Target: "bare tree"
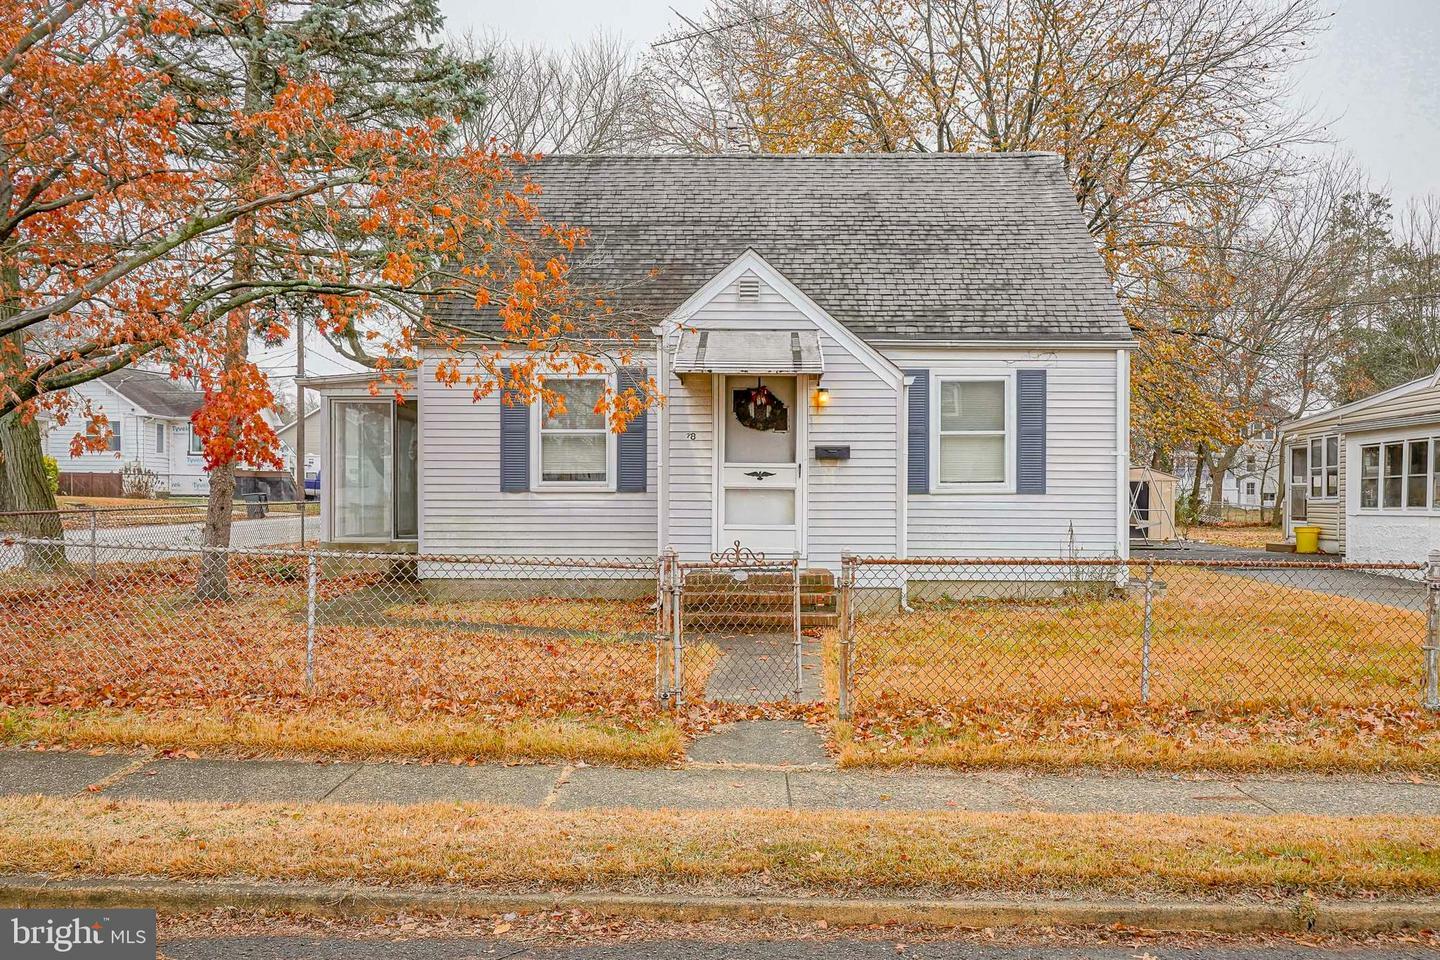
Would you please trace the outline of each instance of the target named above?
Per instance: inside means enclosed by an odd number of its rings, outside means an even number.
[[[494,141],[523,152],[577,154],[622,152],[631,146],[633,131],[632,117],[638,97],[638,66],[628,47],[614,36],[598,35],[559,51],[532,44],[513,44],[494,34],[468,34],[456,41],[463,56],[489,63],[486,106],[462,126],[464,135],[472,144]]]
[[[1222,499],[1224,477],[1247,450],[1251,426],[1273,427],[1277,420],[1308,413],[1323,396],[1322,386],[1333,378],[1349,291],[1367,266],[1354,258],[1336,227],[1353,197],[1366,191],[1362,177],[1347,159],[1337,158],[1318,163],[1293,181],[1275,184],[1270,191],[1234,208],[1216,227],[1203,251],[1213,260],[1196,271],[1213,288],[1204,300],[1212,305],[1208,315],[1196,325],[1212,358],[1207,381],[1219,406],[1231,415],[1230,429],[1213,434],[1201,448],[1201,457],[1211,479],[1210,504],[1217,509]]]
[[[713,0],[703,18],[685,21],[654,45],[643,67],[638,132],[661,148],[688,151],[824,152],[877,151],[957,152],[1046,150],[1059,153],[1087,222],[1142,340],[1135,364],[1138,420],[1167,449],[1190,449],[1220,431],[1235,412],[1209,405],[1218,397],[1205,380],[1216,362],[1186,323],[1207,321],[1216,305],[1166,300],[1166,292],[1213,293],[1218,282],[1192,283],[1196,263],[1219,263],[1203,250],[1233,211],[1265,196],[1295,146],[1312,138],[1307,119],[1290,108],[1285,68],[1305,55],[1305,41],[1324,19],[1314,0]]]

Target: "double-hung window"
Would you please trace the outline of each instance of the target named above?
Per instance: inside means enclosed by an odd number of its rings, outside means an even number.
[[[1381,448],[1378,444],[1361,447],[1360,494],[1360,506],[1367,509],[1380,507],[1381,468]]]
[[[1428,488],[1430,484],[1430,442],[1423,440],[1412,440],[1407,443],[1406,460],[1405,507],[1423,509],[1428,507]]]
[[[615,436],[608,428],[604,414],[596,412],[609,382],[605,376],[546,380],[546,387],[559,396],[563,402],[554,404],[547,411],[544,404],[534,403],[537,430],[538,488],[557,487],[608,489],[611,483],[612,446]]]
[[[199,456],[203,454],[203,443],[201,438],[197,433],[192,425],[189,429],[188,434],[188,442],[187,453],[191,456]]]
[[[154,432],[155,454],[164,454],[166,450],[167,431],[168,427],[165,423],[162,422],[153,424]]]
[[[1339,491],[1339,437],[1333,434],[1311,440],[1309,452],[1309,498],[1314,499],[1337,498]]]
[[[1000,489],[1010,482],[1009,453],[1012,407],[1008,379],[938,378],[938,415],[936,419],[936,479],[941,489],[968,490]]]
[[[121,452],[123,448],[122,445],[122,432],[120,420],[116,419],[109,422],[110,432],[107,442],[106,450],[110,452]]]
[[[1403,502],[1404,466],[1404,443],[1388,443],[1382,447],[1382,507],[1389,509],[1401,508]]]

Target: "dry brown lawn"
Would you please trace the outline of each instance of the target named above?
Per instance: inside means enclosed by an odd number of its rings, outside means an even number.
[[[1096,891],[1126,896],[1281,896],[1307,892],[1333,897],[1428,896],[1440,893],[1440,818],[1202,817],[1026,814],[739,811],[536,810],[448,803],[421,807],[373,807],[326,805],[242,805],[0,797],[0,872],[74,876],[144,876],[181,880],[346,881],[391,885],[438,884],[505,889],[702,889],[707,892],[818,891],[837,894]]]
[[[653,634],[656,628],[656,616],[649,599],[628,601],[587,599],[505,599],[499,600],[472,600],[397,604],[386,609],[385,615],[396,620],[444,624],[485,624],[538,627],[610,635]]]
[[[259,706],[229,710],[217,707],[177,709],[0,707],[0,745],[38,745],[83,749],[157,750],[215,756],[367,760],[408,759],[460,763],[483,761],[581,761],[622,766],[653,766],[671,763],[683,755],[685,736],[681,725],[664,716],[643,724],[608,723],[594,718],[557,718],[545,720],[478,720],[472,717],[394,715],[379,711],[328,708],[323,705],[284,710]]]
[[[1247,526],[1243,525],[1192,525],[1184,530],[1183,534],[1187,540],[1224,546],[1258,550],[1264,550],[1267,544],[1283,541],[1284,537],[1283,531],[1279,527],[1268,525]]]
[[[1151,704],[1224,707],[1303,703],[1408,707],[1418,703],[1423,663],[1424,613],[1392,604],[1418,602],[1415,585],[1376,577],[1375,600],[1358,600],[1206,569],[1159,568],[1149,658]],[[1144,608],[1137,594],[1056,599],[939,601],[920,605],[914,613],[859,617],[855,629],[853,667],[857,707],[895,713],[966,703],[1012,704],[1135,703],[1141,698]]]
[[[1376,578],[1374,600],[1360,600],[1203,569],[1170,567],[1156,571],[1165,585],[1153,601],[1149,702],[1140,704],[1144,607],[1136,596],[1021,600],[968,600],[919,604],[915,613],[859,617],[853,656],[855,722],[840,726],[837,741],[842,762],[857,764],[935,763],[956,766],[1115,764],[1159,768],[1371,770],[1390,766],[1433,770],[1440,766],[1440,724],[1419,706],[1423,659],[1424,614],[1395,604],[1417,603],[1414,585]]]

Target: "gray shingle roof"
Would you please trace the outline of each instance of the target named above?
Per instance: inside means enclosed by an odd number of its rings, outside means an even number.
[[[139,369],[123,369],[100,378],[108,385],[152,416],[168,418],[187,418],[202,405],[204,397],[202,392],[180,381],[172,380],[168,375]]]
[[[840,322],[867,340],[1046,340],[1126,341],[1131,335],[1056,154],[1039,153],[798,156],[751,155],[550,157],[528,169],[543,191],[538,203],[546,217],[586,227],[592,233],[576,275],[585,282],[617,290],[624,310],[655,321],[664,317],[743,252],[752,248]],[[493,328],[493,323],[462,301],[437,305],[437,315],[463,324]]]

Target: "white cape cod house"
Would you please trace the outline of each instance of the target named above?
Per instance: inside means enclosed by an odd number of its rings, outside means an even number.
[[[649,556],[673,547],[684,560],[705,560],[733,545],[834,569],[843,551],[897,557],[1127,555],[1128,352],[1133,340],[1056,155],[1027,153],[996,155],[556,157],[533,168],[546,217],[585,226],[591,233],[582,279],[620,291],[626,311],[652,318],[654,336],[639,353],[645,368],[613,369],[606,378],[657,377],[667,400],[616,436],[590,412],[600,378],[550,381],[567,395],[568,413],[561,418],[436,382],[440,353],[427,354],[411,397],[372,396],[365,376],[310,379],[323,398],[322,536],[330,544],[437,554]],[[478,331],[495,322],[462,302],[440,305],[445,320]]]

